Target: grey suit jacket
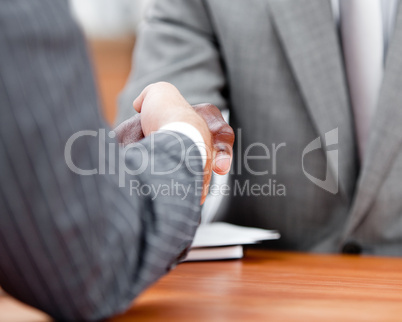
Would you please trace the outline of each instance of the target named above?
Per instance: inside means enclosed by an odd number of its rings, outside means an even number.
[[[239,224],[278,229],[282,235],[281,241],[271,246],[286,249],[323,252],[339,252],[390,255],[402,255],[402,155],[401,151],[402,135],[402,8],[399,8],[395,29],[387,55],[385,76],[366,154],[361,166],[357,158],[353,119],[338,32],[334,23],[329,0],[154,0],[140,33],[134,62],[135,70],[121,97],[119,120],[123,120],[132,114],[131,102],[145,85],[160,80],[173,82],[191,103],[209,102],[231,111],[231,123],[237,135],[229,207],[219,218]],[[260,187],[265,184],[282,184],[286,189],[286,196],[270,194],[261,195],[235,188],[247,185]],[[252,156],[261,155],[263,159],[244,160],[247,153]],[[250,170],[268,173],[264,175],[255,175]]]
[[[116,147],[117,143],[106,134],[103,138],[98,130],[108,128],[99,113],[96,92],[83,38],[70,14],[67,0],[2,0],[0,15],[0,285],[13,296],[50,314],[57,319],[81,321],[102,319],[126,309],[138,294],[174,266],[180,255],[189,246],[200,218],[200,196],[196,192],[196,180],[202,183],[200,152],[192,150],[195,158],[188,159],[188,167],[183,164],[173,174],[171,170],[180,162],[183,150],[193,144],[184,136],[173,137],[162,133],[141,142],[143,150],[133,148],[125,153]],[[71,157],[75,165],[84,170],[99,169],[98,174],[84,176],[73,173],[66,164],[64,150],[67,140],[74,134],[82,130],[95,132],[74,141]],[[187,198],[172,191],[168,194],[158,195],[148,189],[169,186],[173,184],[185,186],[188,191]],[[119,160],[123,160],[129,169],[134,170],[146,165],[138,174],[119,176]],[[135,190],[137,186],[146,187],[139,193]],[[151,162],[143,163],[146,156]]]

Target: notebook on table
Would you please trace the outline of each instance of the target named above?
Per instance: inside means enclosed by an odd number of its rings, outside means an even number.
[[[280,238],[280,234],[276,231],[263,229],[238,226],[226,223],[217,222],[213,223],[200,224],[189,252],[183,261],[206,261],[215,260],[238,259],[244,257],[244,251],[243,246],[255,244],[267,240],[272,240]]]

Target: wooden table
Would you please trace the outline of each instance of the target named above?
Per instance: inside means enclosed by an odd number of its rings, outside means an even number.
[[[292,253],[249,251],[245,259],[241,261],[214,262],[181,264],[172,272],[138,298],[134,306],[124,315],[111,320],[115,322],[124,321],[343,321],[402,321],[402,259],[324,255],[315,255]],[[13,311],[7,315],[16,319],[26,313],[26,309],[19,307],[4,306],[5,299],[0,299],[0,322],[6,308]],[[29,321],[29,319],[20,319],[20,321]]]

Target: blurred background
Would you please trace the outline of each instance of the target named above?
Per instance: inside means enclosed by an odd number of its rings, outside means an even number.
[[[132,52],[135,45],[136,33],[150,0],[70,0],[72,10],[79,23],[82,27],[87,37],[91,56],[93,59],[96,79],[101,97],[103,112],[107,121],[113,125],[116,116],[117,98],[119,93],[123,88],[131,69]]]

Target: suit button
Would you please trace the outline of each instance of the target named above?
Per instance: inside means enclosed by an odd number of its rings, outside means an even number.
[[[342,248],[342,253],[345,254],[358,255],[362,253],[362,248],[358,243],[354,242],[347,242]]]

